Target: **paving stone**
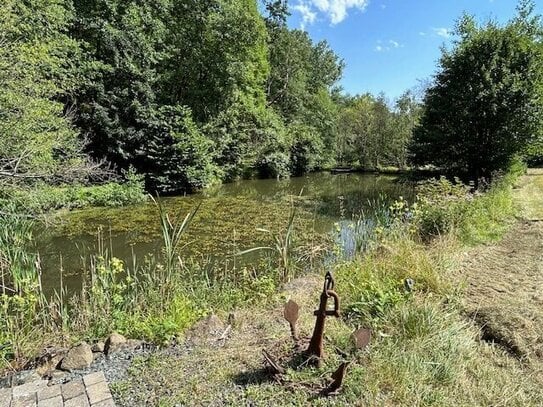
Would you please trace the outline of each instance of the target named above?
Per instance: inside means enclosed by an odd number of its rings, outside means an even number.
[[[92,405],[107,399],[112,398],[109,388],[106,382],[99,382],[95,384],[87,387],[87,393],[89,400]]]
[[[85,386],[90,386],[99,382],[105,382],[106,380],[104,375],[102,371],[98,372],[97,372],[84,376],[83,379]]]
[[[113,399],[109,398],[111,399],[104,400],[98,403],[90,405],[92,406],[90,407],[116,407],[114,402]]]
[[[64,402],[64,407],[90,407],[90,405],[87,396],[84,394],[77,397],[68,400]]]
[[[0,407],[10,407],[11,397],[11,388],[0,388]]]
[[[13,398],[18,398],[30,394],[34,394],[47,386],[47,381],[43,380],[27,383],[23,385],[17,386],[12,389],[12,394]]]
[[[62,396],[65,401],[85,394],[85,387],[81,380],[74,380],[62,385]]]
[[[38,402],[51,398],[57,397],[58,396],[62,397],[61,389],[61,385],[52,385],[54,386],[49,386],[42,389],[37,392]]]
[[[11,407],[36,407],[37,403],[36,393],[32,393],[28,394],[29,393],[16,397],[14,397],[11,402]]]
[[[59,395],[54,397],[38,401],[38,407],[63,407],[63,400],[61,395]]]

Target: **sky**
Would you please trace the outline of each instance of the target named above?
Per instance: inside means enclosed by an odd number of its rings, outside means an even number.
[[[289,0],[291,15],[288,22],[290,27],[305,29],[315,41],[326,40],[334,51],[344,60],[346,67],[340,84],[347,93],[354,94],[369,92],[375,94],[383,92],[391,99],[398,97],[405,91],[419,87],[435,73],[440,53],[440,47],[451,43],[451,32],[457,19],[465,12],[474,15],[478,21],[485,21],[490,18],[504,23],[515,15],[516,0]],[[536,1],[536,12],[543,14],[543,1]]]

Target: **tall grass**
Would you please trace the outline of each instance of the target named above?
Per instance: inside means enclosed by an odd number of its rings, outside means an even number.
[[[231,309],[247,303],[265,300],[275,292],[280,278],[275,268],[263,259],[253,266],[235,267],[208,259],[193,259],[185,257],[183,251],[187,244],[186,233],[198,209],[185,214],[170,215],[158,198],[155,202],[163,240],[162,251],[157,255],[150,255],[143,259],[134,258],[130,265],[115,257],[103,233],[99,230],[97,234],[97,253],[86,259],[81,291],[69,293],[63,283],[61,262],[58,288],[53,295],[47,298],[43,295],[39,257],[31,251],[32,232],[36,222],[25,217],[11,215],[0,218],[3,226],[0,233],[0,268],[2,279],[0,302],[0,370],[20,367],[49,340],[71,342],[82,340],[92,341],[103,338],[115,330],[127,336],[148,340],[158,344],[165,343],[180,335],[196,321],[211,312]],[[291,270],[289,262],[294,213],[289,219],[289,230],[278,245],[284,245],[282,270]]]
[[[543,401],[541,394],[532,389],[536,382],[532,377],[526,376],[519,380],[521,370],[513,362],[505,370],[496,367],[497,360],[504,363],[499,351],[478,341],[479,335],[478,328],[464,318],[461,306],[462,288],[453,283],[455,255],[459,247],[498,239],[507,229],[515,213],[511,187],[516,178],[513,173],[498,178],[486,191],[471,192],[470,187],[443,179],[426,182],[418,190],[418,198],[415,203],[397,202],[389,208],[386,226],[370,236],[371,245],[352,260],[336,263],[334,268],[337,285],[343,300],[345,320],[353,327],[364,326],[372,328],[375,334],[371,351],[362,364],[353,366],[347,378],[345,400],[349,402],[359,401],[363,404],[404,405],[537,405]],[[346,343],[349,338],[342,334],[334,340],[338,343]],[[412,280],[414,285],[406,286],[406,279]]]
[[[294,252],[296,247],[294,232],[295,232],[295,222],[297,210],[293,202],[291,202],[287,224],[283,231],[277,232],[273,232],[268,229],[258,228],[257,230],[267,234],[271,239],[273,245],[267,246],[263,246],[247,249],[236,254],[242,256],[250,253],[262,251],[268,251],[275,258],[280,282],[287,282],[296,275],[297,266]]]

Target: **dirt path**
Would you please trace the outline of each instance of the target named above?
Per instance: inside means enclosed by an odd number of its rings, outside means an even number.
[[[521,181],[515,191],[515,197],[521,209],[519,219],[503,239],[498,244],[477,247],[467,252],[462,265],[462,278],[466,279],[467,287],[464,307],[471,317],[481,325],[483,332],[483,339],[495,342],[503,346],[512,354],[539,367],[543,367],[543,170],[531,170]]]

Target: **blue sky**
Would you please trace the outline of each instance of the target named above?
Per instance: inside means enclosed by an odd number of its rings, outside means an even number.
[[[326,39],[336,53],[345,60],[346,66],[341,84],[346,91],[352,94],[368,92],[376,94],[382,91],[390,98],[395,98],[408,89],[416,87],[420,80],[428,79],[435,71],[440,52],[440,45],[450,43],[450,32],[459,16],[465,11],[476,16],[477,20],[484,21],[490,17],[504,23],[515,14],[516,0],[289,0],[291,14],[289,25],[293,28],[304,28],[315,41]],[[537,12],[543,14],[543,2],[540,1],[536,8]]]

